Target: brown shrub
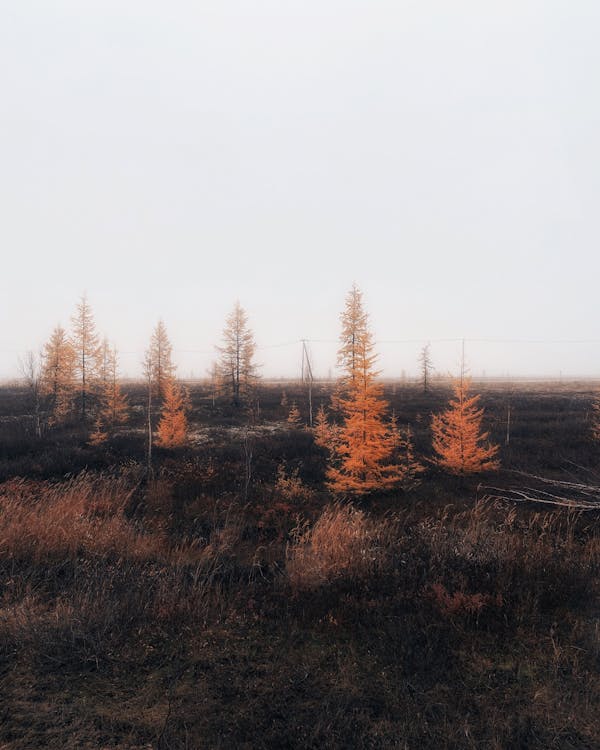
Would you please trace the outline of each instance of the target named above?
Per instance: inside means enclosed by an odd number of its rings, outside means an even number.
[[[493,607],[502,608],[503,598],[500,593],[495,596],[478,592],[473,593],[469,593],[459,590],[451,594],[447,590],[443,584],[439,583],[431,584],[430,595],[440,612],[447,615],[453,615],[465,613],[479,615],[484,608]]]
[[[84,552],[100,555],[109,554],[141,559],[164,555],[166,550],[165,538],[159,534],[147,535],[138,530],[133,522],[125,517],[124,510],[135,488],[126,478],[87,474],[85,472],[65,482],[58,484],[20,480],[12,480],[0,485],[0,558],[27,558],[33,561],[73,558]]]
[[[288,502],[294,502],[298,503],[305,501],[311,497],[311,491],[302,481],[299,475],[299,471],[297,467],[288,473],[284,464],[280,463],[277,470],[277,476],[274,488],[278,496]]]
[[[391,542],[391,524],[386,521],[375,521],[351,505],[336,503],[325,508],[313,526],[309,527],[306,523],[301,523],[292,531],[292,540],[286,551],[286,570],[289,581],[294,589],[307,589],[314,588],[340,578],[361,578],[374,572],[384,564]]]

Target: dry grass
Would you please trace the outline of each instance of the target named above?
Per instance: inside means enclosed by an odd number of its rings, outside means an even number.
[[[37,482],[20,479],[11,480],[0,485],[0,558],[27,559],[33,562],[60,558],[72,559],[82,554],[125,556],[129,558],[144,559],[163,557],[168,554],[168,546],[163,535],[143,533],[131,520],[127,519],[124,512],[135,487],[128,478],[86,474],[85,472],[67,482],[59,483]]]
[[[386,521],[375,521],[362,511],[350,505],[335,503],[325,508],[312,527],[302,522],[292,531],[292,540],[286,551],[286,572],[292,588],[297,590],[314,588],[340,578],[362,578],[373,573],[384,564],[392,537],[390,523]]]

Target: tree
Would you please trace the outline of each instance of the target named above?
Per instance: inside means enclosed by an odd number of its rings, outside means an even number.
[[[172,361],[172,346],[169,339],[166,328],[162,320],[159,320],[151,336],[149,349],[146,353],[146,357],[150,365],[150,374],[152,385],[153,395],[160,399],[164,399],[166,394],[166,388],[167,384],[174,376],[176,368]]]
[[[49,425],[63,423],[73,409],[75,382],[75,351],[64,329],[58,324],[54,329],[48,341],[43,347],[41,381],[42,394],[48,399],[50,412]]]
[[[419,476],[425,471],[424,467],[418,460],[415,455],[412,439],[412,432],[409,425],[404,427],[400,426],[395,413],[392,413],[391,422],[391,428],[392,442],[394,447],[393,456],[395,463],[400,467],[402,475],[402,480],[401,484],[404,489],[416,486],[419,482]]]
[[[253,333],[249,328],[247,314],[238,301],[235,305],[233,310],[227,318],[223,334],[223,345],[217,348],[221,355],[220,366],[223,384],[228,391],[234,406],[239,407],[243,400],[249,396],[257,377],[257,368],[253,360],[256,348]]]
[[[217,396],[222,386],[220,369],[218,363],[213,361],[209,370],[208,371],[210,386],[212,406],[214,409]]]
[[[480,431],[484,410],[478,406],[480,395],[469,396],[470,379],[465,376],[463,366],[460,378],[456,379],[453,386],[454,396],[449,403],[449,407],[442,413],[432,417],[433,449],[437,455],[433,462],[452,474],[461,476],[499,469],[499,462],[496,457],[499,447],[486,442],[490,433]]]
[[[24,358],[19,360],[19,368],[27,384],[30,404],[35,433],[35,436],[39,439],[42,435],[41,410],[42,382],[42,359],[40,355],[36,355],[32,351],[28,351]]]
[[[153,436],[152,413],[152,378],[153,368],[152,355],[150,349],[146,351],[143,363],[143,370],[146,383],[147,402],[146,415],[146,435],[147,439],[146,462],[146,468],[148,479],[153,476],[152,456]]]
[[[79,395],[82,422],[86,420],[90,396],[93,392],[93,389],[98,372],[99,362],[99,340],[95,325],[93,314],[85,293],[81,298],[76,311],[72,318],[73,329],[71,341],[75,354],[75,371],[79,381],[77,388]]]
[[[338,351],[337,364],[345,371],[339,382],[340,390],[353,386],[364,370],[367,355],[371,360],[370,365],[377,359],[372,355],[373,348],[372,337],[368,329],[368,316],[363,306],[362,299],[362,294],[355,283],[346,298],[345,308],[340,317],[342,325],[340,338],[341,346]]]
[[[389,406],[382,396],[383,389],[377,378],[379,374],[374,368],[377,357],[374,351],[373,338],[368,325],[368,317],[363,307],[361,291],[354,285],[348,295],[341,319],[342,326],[341,345],[338,354],[338,362],[344,369],[340,391],[335,400],[343,419],[330,450],[330,464],[327,470],[327,484],[336,493],[364,494],[376,490],[388,489],[398,485],[403,477],[401,468],[392,460],[397,440],[384,418]]]
[[[99,444],[105,441],[118,425],[125,423],[128,418],[128,408],[126,396],[122,393],[118,377],[118,355],[115,347],[110,348],[106,339],[104,339],[101,350],[100,383],[100,407],[97,417],[94,431],[90,437],[90,443]]]
[[[290,427],[298,427],[301,425],[302,421],[300,412],[295,401],[293,401],[287,418],[287,422]]]
[[[325,450],[330,451],[335,441],[336,429],[336,425],[331,424],[328,419],[327,413],[324,404],[321,403],[317,411],[312,430],[315,444]]]
[[[430,345],[428,342],[422,349],[419,355],[419,359],[421,375],[421,380],[423,388],[423,392],[427,393],[429,389],[429,384],[431,372],[433,368],[430,353]]]
[[[184,444],[187,438],[187,420],[185,412],[185,400],[183,390],[172,377],[166,382],[164,400],[161,416],[157,431],[157,444],[162,447],[171,448],[178,447]]]

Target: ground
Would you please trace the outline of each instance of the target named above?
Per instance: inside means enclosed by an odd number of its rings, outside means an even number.
[[[415,383],[386,383],[386,394],[401,422],[411,424],[417,453],[428,466],[419,487],[335,503],[324,489],[324,456],[306,429],[289,427],[280,399],[295,400],[306,420],[306,394],[296,382],[262,384],[254,410],[236,410],[222,398],[213,406],[208,388],[191,383],[191,444],[179,450],[155,452],[153,477],[144,471],[143,390],[134,384],[127,388],[133,411],[132,422],[104,446],[91,448],[77,423],[33,437],[27,393],[15,385],[0,392],[0,748],[228,748],[600,748],[599,514],[593,510],[581,511],[510,500],[516,490],[545,488],[530,476],[577,483],[597,484],[600,449],[589,437],[589,412],[596,385],[589,383],[477,383],[492,439],[501,445],[501,472],[464,480],[445,476],[426,462],[430,455],[429,415],[445,405],[450,388],[440,381],[425,395]],[[331,384],[318,383],[313,402],[328,404]],[[508,403],[511,407],[510,442],[506,444]]]

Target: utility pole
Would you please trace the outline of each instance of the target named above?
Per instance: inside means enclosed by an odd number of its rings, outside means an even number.
[[[302,382],[307,383],[308,389],[309,417],[309,425],[312,429],[313,423],[312,389],[312,387],[314,378],[306,339],[302,339]]]

